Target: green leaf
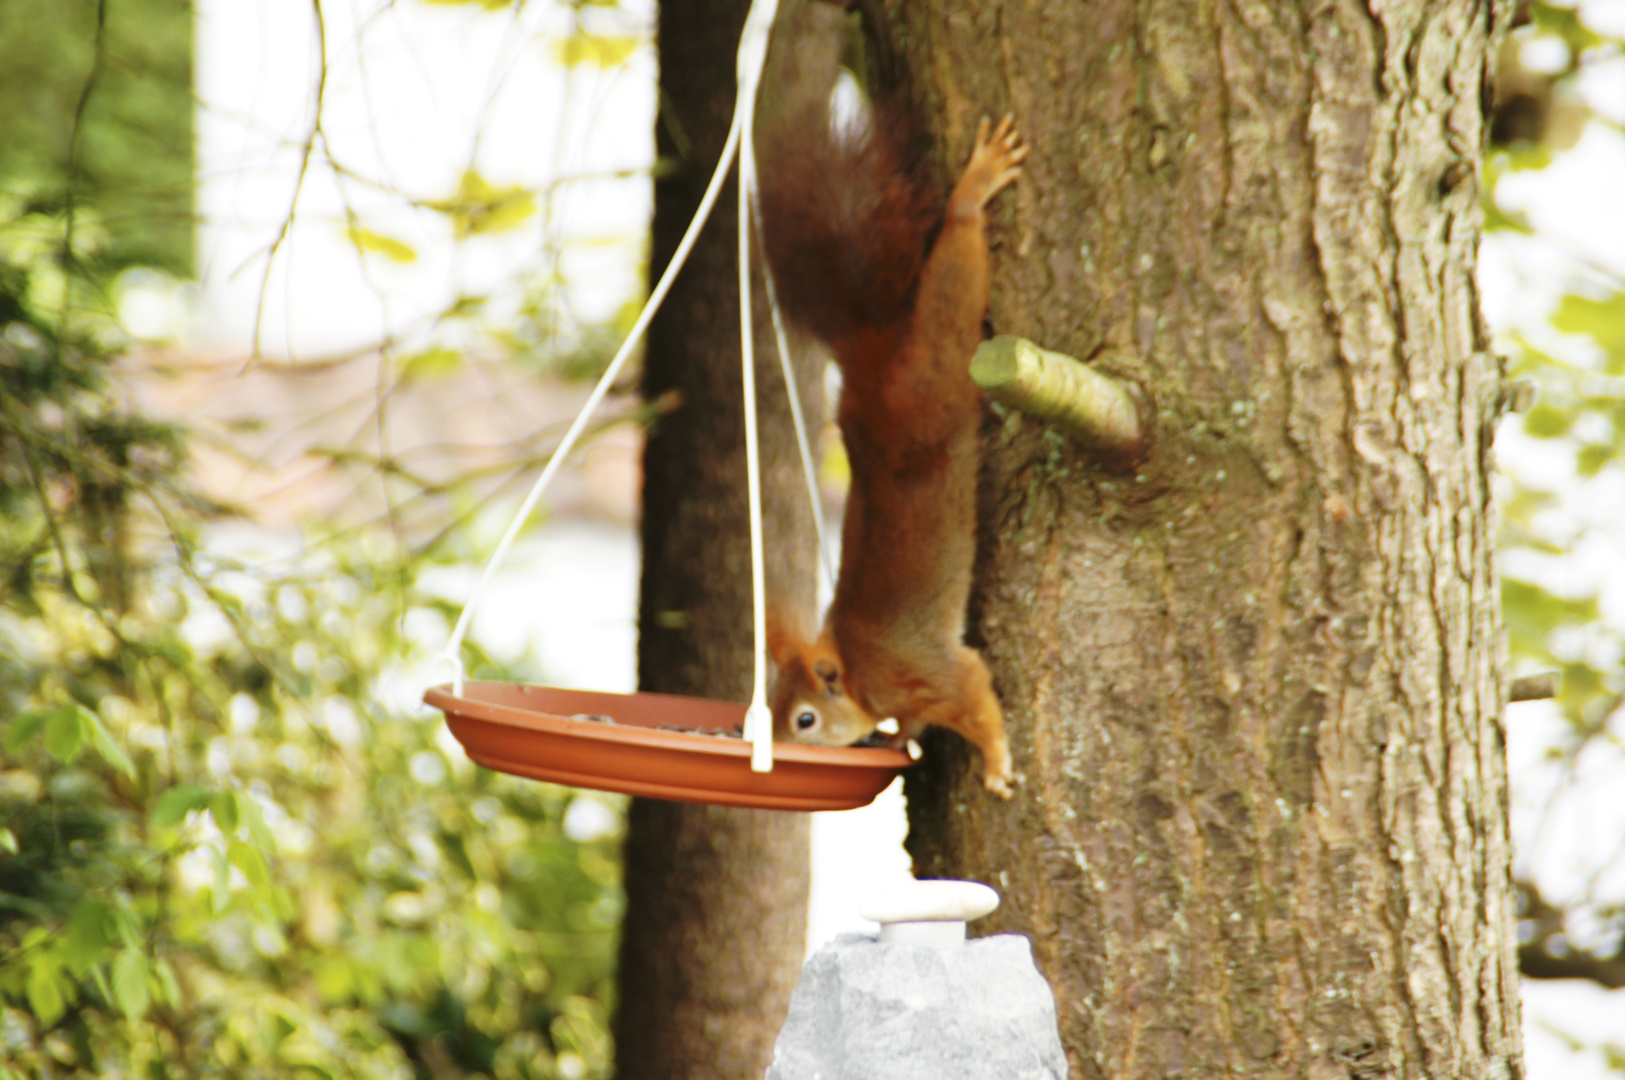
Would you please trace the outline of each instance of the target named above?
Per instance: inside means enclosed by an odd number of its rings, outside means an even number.
[[[137,949],[142,948],[142,923],[139,915],[126,903],[113,910],[113,920],[117,937],[121,939],[128,948]]]
[[[6,827],[0,827],[0,849],[12,854],[17,854],[19,850],[18,840],[12,830]]]
[[[153,965],[157,977],[158,989],[163,1000],[172,1007],[177,1007],[183,1004],[183,999],[179,988],[178,981],[170,964],[162,959],[156,959]]]
[[[626,62],[641,44],[640,39],[630,36],[602,36],[578,33],[555,42],[554,54],[556,61],[567,68],[587,64],[605,69],[616,67]]]
[[[1605,40],[1582,22],[1580,11],[1547,3],[1528,4],[1528,10],[1534,26],[1542,31],[1559,37],[1576,53],[1601,45]]]
[[[65,1004],[59,969],[54,963],[36,962],[31,967],[26,984],[25,992],[32,1012],[42,1027],[50,1028],[65,1014]]]
[[[4,748],[8,755],[14,755],[38,733],[53,713],[48,710],[29,710],[19,714],[14,718],[5,735]]]
[[[1576,419],[1574,413],[1546,404],[1538,404],[1523,415],[1523,430],[1532,437],[1545,439],[1558,437],[1567,433]]]
[[[426,378],[438,377],[454,373],[462,366],[462,354],[456,350],[440,347],[433,347],[408,357],[401,361],[401,375],[403,379]]]
[[[1532,344],[1520,335],[1514,333],[1509,335],[1513,345],[1508,372],[1508,378],[1533,376],[1538,387],[1548,375],[1547,369],[1557,369],[1567,374],[1570,367]]]
[[[281,1051],[280,1056],[290,1066],[301,1071],[310,1073],[318,1080],[337,1080],[337,1076],[324,1052],[308,1044],[291,1046]]]
[[[213,912],[217,916],[224,913],[231,903],[230,873],[231,867],[224,849],[214,846],[212,853],[214,875],[212,901]]]
[[[106,903],[84,898],[74,909],[66,923],[58,946],[64,963],[74,975],[82,975],[105,960],[108,947],[114,940],[111,910]]]
[[[178,827],[191,811],[204,809],[209,803],[209,792],[194,786],[182,785],[167,790],[159,797],[149,818],[150,826],[156,829],[166,829]]]
[[[1551,164],[1553,157],[1552,149],[1544,144],[1520,143],[1503,151],[1507,166],[1514,172],[1543,170]]]
[[[127,948],[121,952],[114,962],[112,972],[112,986],[114,999],[121,1012],[129,1019],[137,1019],[144,1015],[150,1004],[150,993],[148,982],[150,966],[145,955],[136,950]]]
[[[70,703],[53,710],[46,721],[44,739],[47,752],[64,764],[70,764],[83,749],[86,733],[80,711],[75,705]]]
[[[1593,477],[1608,464],[1616,459],[1617,453],[1616,447],[1606,444],[1588,444],[1581,447],[1578,453],[1576,463],[1577,471],[1581,477]]]
[[[351,963],[346,959],[329,956],[318,960],[313,972],[316,989],[322,1000],[329,1005],[344,1004],[355,994],[355,982]]]
[[[228,846],[228,857],[230,864],[241,870],[252,886],[257,890],[269,890],[271,886],[271,879],[263,857],[257,849],[241,841],[233,840]]]
[[[448,307],[444,310],[440,316],[442,320],[449,320],[474,317],[484,311],[489,298],[482,296],[465,294],[460,296]]]
[[[1522,212],[1507,212],[1491,199],[1484,204],[1484,228],[1485,232],[1510,231],[1531,236],[1535,231]]]
[[[1504,576],[1501,581],[1502,611],[1515,650],[1543,660],[1549,659],[1544,643],[1551,632],[1561,626],[1581,624],[1593,621],[1598,617],[1598,606],[1595,597],[1572,599],[1556,596],[1535,585]]]
[[[499,188],[492,185],[475,170],[470,169],[463,174],[457,190],[450,199],[430,202],[429,206],[451,217],[457,238],[508,231],[517,228],[537,212],[533,194],[522,186],[512,185]]]
[[[1610,357],[1625,355],[1625,292],[1614,292],[1609,296],[1599,299],[1569,293],[1564,296],[1550,320],[1553,327],[1561,332],[1589,336]]]
[[[398,994],[403,994],[416,988],[425,975],[434,965],[432,956],[429,963],[424,963],[424,958],[414,946],[412,937],[397,933],[384,936],[379,942],[373,967],[386,985]]]
[[[270,1037],[274,1044],[280,1049],[287,1039],[299,1030],[298,1025],[286,1015],[279,1012],[272,1015]]]
[[[274,851],[276,847],[275,838],[269,827],[264,815],[264,809],[255,797],[247,793],[239,793],[238,805],[242,820],[247,827],[249,839],[265,851]]]
[[[223,835],[229,837],[235,834],[241,821],[238,792],[228,789],[217,793],[210,799],[210,809],[217,827]]]
[[[474,866],[468,852],[465,839],[460,835],[452,833],[442,833],[439,838],[439,846],[450,861],[470,880],[479,880],[479,875]]]
[[[393,238],[356,225],[350,225],[346,231],[346,236],[359,251],[377,253],[391,261],[401,264],[409,264],[417,260],[417,252],[410,245]]]
[[[74,705],[80,716],[83,731],[88,735],[91,743],[101,757],[110,765],[128,779],[135,780],[135,770],[133,764],[120,746],[103,725],[95,714],[82,706]]]
[[[113,993],[106,975],[106,965],[98,965],[90,969],[90,974],[96,988],[104,1000],[109,1001],[113,1000]]]

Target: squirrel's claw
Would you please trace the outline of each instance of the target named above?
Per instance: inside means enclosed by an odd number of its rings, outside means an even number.
[[[961,188],[973,204],[965,210],[980,210],[1000,191],[1014,182],[1022,172],[1018,165],[1028,156],[1029,149],[1015,128],[1013,114],[1006,114],[995,127],[986,117],[979,121],[974,147],[961,182]],[[958,208],[960,201],[957,197],[951,201],[951,207]]]
[[[1006,801],[1013,799],[1015,787],[1020,785],[1022,778],[1020,774],[1012,772],[996,773],[990,771],[984,774],[984,788]]]

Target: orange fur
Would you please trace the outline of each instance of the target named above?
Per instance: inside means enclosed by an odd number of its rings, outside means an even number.
[[[872,295],[905,299],[882,308],[885,317],[807,319],[834,351],[844,382],[838,415],[852,470],[839,579],[823,631],[813,642],[780,627],[772,650],[780,671],[770,699],[778,737],[825,745],[848,745],[870,736],[883,718],[897,718],[900,730],[887,741],[899,746],[931,724],[955,731],[981,750],[986,788],[1008,799],[1014,779],[1000,709],[983,658],[962,643],[974,552],[981,397],[967,370],[980,339],[988,292],[988,258],[983,207],[1014,180],[1026,151],[1008,116],[994,130],[982,122],[970,161],[951,195],[937,238],[921,264],[902,252],[869,251],[877,245],[919,242],[919,233],[842,220],[811,241],[795,232],[828,224],[828,217],[774,215],[772,207],[793,204],[795,182],[875,183],[875,177],[801,173],[776,187],[765,174],[766,244],[777,277],[786,277],[790,311],[822,312],[815,297],[801,302],[818,284],[797,276],[797,251],[827,252],[833,241],[859,248],[850,266],[891,268],[911,278],[868,283]],[[868,198],[840,195],[822,200],[839,206],[912,207],[916,194]],[[873,167],[890,167],[887,153],[870,152]],[[893,193],[899,178],[887,174],[880,188]]]

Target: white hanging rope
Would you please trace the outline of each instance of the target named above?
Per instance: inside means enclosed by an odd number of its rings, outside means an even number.
[[[741,37],[737,61],[738,98],[724,149],[696,213],[634,326],[529,493],[479,577],[444,649],[431,660],[431,666],[447,661],[454,672],[453,693],[462,696],[465,674],[459,653],[474,612],[496,570],[645,331],[690,252],[718,197],[724,178],[743,141],[748,152],[739,155],[739,259],[744,398],[752,564],[754,662],[752,699],[746,714],[745,734],[752,742],[751,768],[758,772],[772,771],[772,719],[766,703],[766,638],[765,583],[750,288],[750,225],[755,199],[755,167],[752,136],[754,107],[778,0],[753,0]],[[821,547],[824,541],[820,508],[816,504],[816,486],[778,309],[769,279],[770,302],[804,465],[812,494]]]
[[[745,718],[745,737],[752,742],[751,766],[753,771],[766,772],[772,769],[772,718],[765,699],[765,641],[766,637],[765,582],[753,338],[748,251],[750,244],[750,225],[746,184],[741,182],[738,211],[739,235],[740,310],[741,314],[743,399],[750,525],[753,632],[754,637],[752,697]],[[740,158],[742,180],[749,173],[751,154],[748,149]]]
[[[766,631],[764,555],[754,362],[754,339],[751,285],[751,207],[755,187],[754,124],[755,104],[777,0],[753,0],[741,37],[737,69],[738,99],[735,118],[741,133],[738,192],[738,257],[744,423],[749,504],[753,609],[753,689],[745,721],[745,736],[752,742],[751,769],[759,773],[772,771],[772,716],[766,702]]]
[[[799,455],[802,466],[817,536],[820,563],[832,592],[836,582],[836,574],[828,544],[815,465],[809,443],[781,310],[778,303],[771,267],[764,261],[765,292],[773,323],[776,344],[791,411]],[[759,236],[762,232],[761,215],[757,189],[753,183],[750,191],[752,216]]]
[[[492,577],[543,493],[572,449],[591,416],[606,395],[668,293],[678,271],[686,260],[719,194],[728,169],[732,165],[740,139],[740,111],[737,107],[721,157],[694,217],[634,326],[524,501],[485,567],[472,592],[444,649],[431,660],[431,665],[449,661],[454,671],[454,694],[461,697],[465,673],[458,653],[472,616]]]

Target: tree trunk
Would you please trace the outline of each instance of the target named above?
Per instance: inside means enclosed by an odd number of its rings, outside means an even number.
[[[760,1079],[805,956],[810,818],[803,814],[746,810],[633,799],[625,848],[626,909],[620,953],[616,1067],[621,1080]],[[676,389],[682,403],[650,432],[644,458],[643,574],[639,620],[639,680],[641,689],[745,702],[749,697],[753,642],[737,291],[736,195],[730,182],[649,335],[643,390],[649,400]],[[695,209],[725,141],[735,93],[733,56],[747,6],[742,0],[665,0],[659,15],[662,108],[657,135],[658,154],[677,168],[657,182],[651,262],[656,273],[666,265]],[[757,335],[757,371],[769,577],[781,602],[812,608],[815,537],[771,333]],[[797,380],[809,415],[823,415],[817,377]],[[766,312],[758,308],[757,327],[766,329]]]
[[[946,178],[966,157],[977,117],[1013,111],[1033,148],[1020,184],[994,205],[992,328],[1086,359],[1139,385],[1155,425],[1151,450],[1137,468],[1113,474],[1032,419],[998,410],[990,423],[972,637],[985,644],[1026,786],[1006,805],[977,788],[962,743],[936,736],[907,788],[917,873],[980,879],[1002,889],[1006,903],[983,930],[1026,932],[1053,987],[1075,1077],[1507,1077],[1521,1075],[1501,715],[1505,686],[1491,543],[1489,448],[1503,381],[1479,315],[1475,284],[1485,68],[1509,5],[1470,2],[1024,4],[885,0]]]

